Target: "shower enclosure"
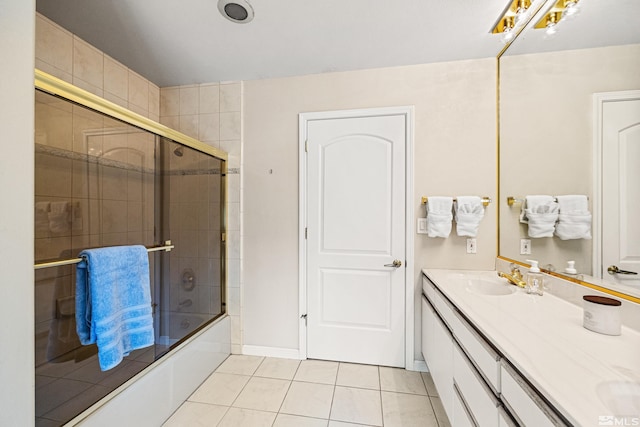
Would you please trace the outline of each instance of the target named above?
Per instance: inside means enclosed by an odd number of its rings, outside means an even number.
[[[224,278],[224,199],[226,154],[77,89],[39,72],[35,97],[35,324],[36,426],[61,425],[72,419],[167,353],[199,329],[225,313]],[[82,346],[77,337],[75,323],[75,264],[81,249],[132,244],[148,247],[155,335],[155,346],[131,352],[116,368],[103,372],[99,369],[96,346]]]

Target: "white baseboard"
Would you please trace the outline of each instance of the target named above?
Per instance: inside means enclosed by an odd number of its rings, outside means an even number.
[[[424,372],[429,372],[429,370],[425,361],[423,360],[414,360],[414,366],[413,366],[415,371]]]
[[[270,347],[263,346],[243,345],[242,348],[242,354],[248,355],[283,358],[300,360],[299,350],[297,349]]]

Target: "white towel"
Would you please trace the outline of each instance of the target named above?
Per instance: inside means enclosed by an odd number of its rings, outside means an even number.
[[[445,238],[449,236],[452,226],[451,222],[453,218],[452,212],[453,198],[451,197],[445,197],[429,196],[427,204],[427,233],[429,237],[440,237]]]
[[[558,218],[558,204],[552,196],[548,195],[533,195],[531,196],[526,196],[522,208],[520,217],[520,221],[528,224],[528,235],[533,238],[552,237],[554,232],[556,223]]]
[[[456,229],[457,235],[460,236],[476,237],[480,223],[484,215],[484,208],[481,198],[476,196],[457,196],[454,211],[455,211]]]
[[[48,214],[49,228],[51,232],[61,233],[69,230],[70,221],[69,214],[69,201],[60,201],[58,202],[51,202],[50,206],[50,210]]]
[[[566,195],[557,197],[559,208],[559,219],[554,233],[562,240],[581,239],[591,239],[591,228],[592,216],[588,209],[588,198],[584,195]]]

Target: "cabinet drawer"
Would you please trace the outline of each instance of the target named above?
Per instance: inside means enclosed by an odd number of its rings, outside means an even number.
[[[459,312],[455,311],[451,325],[453,330],[453,334],[473,363],[478,369],[482,375],[492,388],[495,394],[500,394],[500,356],[486,341],[462,316]]]
[[[567,425],[561,419],[540,396],[537,391],[531,388],[514,368],[504,361],[501,361],[501,384],[502,392],[501,397],[503,402],[510,412],[517,420],[519,424],[526,426],[546,427]]]
[[[471,416],[467,407],[465,403],[463,403],[463,399],[457,386],[454,384],[454,393],[453,414],[452,425],[458,427],[477,427]]]
[[[463,402],[469,410],[473,419],[478,426],[483,427],[493,427],[498,425],[499,408],[500,404],[498,400],[480,376],[464,353],[458,345],[454,345],[453,357],[454,361],[454,383],[459,391]]]

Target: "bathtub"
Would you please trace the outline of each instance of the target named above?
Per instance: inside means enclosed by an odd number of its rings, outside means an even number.
[[[213,315],[208,315],[196,313],[174,312],[169,312],[164,314],[163,320],[167,321],[168,327],[163,329],[163,334],[157,338],[157,343],[164,345],[172,345],[184,338],[186,336],[192,333],[203,324],[212,319]]]

